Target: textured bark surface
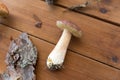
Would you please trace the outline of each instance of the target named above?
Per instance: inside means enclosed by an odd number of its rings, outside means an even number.
[[[37,56],[37,51],[36,47],[32,44],[31,40],[29,39],[27,34],[26,33],[22,33],[18,39],[14,40],[11,41],[13,42],[11,42],[9,50],[6,57],[7,70],[2,74],[0,76],[0,80],[35,80],[35,76],[34,71],[35,70],[34,65],[36,64]]]

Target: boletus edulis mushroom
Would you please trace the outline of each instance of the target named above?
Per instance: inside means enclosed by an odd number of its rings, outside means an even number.
[[[82,33],[81,29],[76,25],[69,21],[68,21],[62,20],[64,21],[57,21],[56,23],[57,27],[58,27],[63,30],[63,31],[62,35],[55,47],[49,55],[47,61],[47,66],[50,70],[54,70],[61,69],[64,61],[67,49],[71,39],[72,35],[79,38],[81,37]]]
[[[0,3],[0,17],[7,17],[9,14],[8,7],[7,9],[6,5],[1,2]]]

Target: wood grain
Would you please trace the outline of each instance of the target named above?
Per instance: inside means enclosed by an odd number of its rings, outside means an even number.
[[[57,4],[59,4],[65,6],[69,8],[69,7],[85,3],[87,1],[88,1],[90,2],[90,6],[89,4],[88,7],[84,9],[79,10],[80,12],[87,13],[87,14],[95,16],[111,22],[113,22],[120,25],[120,14],[119,16],[120,12],[120,8],[119,3],[120,5],[120,0],[101,0],[101,2],[97,3],[96,1],[98,0],[73,0],[75,1],[71,0],[58,0]],[[103,11],[104,10],[105,11],[106,10],[105,14],[104,12],[101,12],[101,9]]]
[[[61,30],[57,28],[55,24],[56,20],[69,20],[80,26],[83,32],[83,35],[81,39],[78,39],[73,37],[69,46],[69,49],[83,55],[102,62],[110,65],[120,69],[120,49],[119,51],[120,45],[120,41],[119,43],[120,37],[120,28],[116,26],[91,18],[74,12],[65,12],[65,9],[55,6],[49,7],[45,2],[38,0],[21,0],[17,1],[11,0],[2,0],[8,7],[10,11],[10,14],[9,18],[5,21],[4,20],[4,24],[8,25],[13,28],[21,31],[28,32],[28,33],[33,35],[48,42],[56,44],[60,36],[62,31]],[[42,27],[40,28],[36,28],[35,25],[36,21],[33,17],[33,15],[37,15],[42,21]],[[17,5],[20,4],[22,5]]]
[[[66,60],[65,61],[64,68],[62,70],[58,71],[49,71],[46,67],[46,60],[48,55],[55,45],[51,44],[37,38],[30,36],[31,39],[36,46],[38,50],[39,54],[38,55],[38,59],[35,73],[37,74],[37,80],[120,80],[120,71],[116,69],[109,67],[100,63],[87,58],[81,56],[70,51],[67,52]],[[0,25],[0,35],[2,35],[2,37],[0,41],[0,45],[4,45],[2,46],[0,46],[0,64],[3,66],[0,66],[0,73],[4,73],[3,72],[5,69],[6,68],[4,60],[9,46],[11,36],[14,39],[18,37],[21,32],[15,30],[2,25]]]

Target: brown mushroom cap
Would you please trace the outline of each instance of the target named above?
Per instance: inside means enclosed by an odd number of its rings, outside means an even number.
[[[80,28],[76,25],[69,21],[64,20],[62,21],[57,21],[56,23],[57,27],[61,28],[62,29],[66,29],[72,34],[75,36],[80,38],[82,33]]]
[[[7,17],[9,13],[8,8],[7,8],[5,4],[4,6],[4,4],[0,2],[0,16],[3,17]]]

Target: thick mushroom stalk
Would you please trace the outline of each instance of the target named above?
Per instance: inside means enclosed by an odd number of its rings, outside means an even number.
[[[67,49],[68,46],[71,38],[71,33],[66,29],[65,28],[60,39],[57,44],[53,50],[50,54],[47,61],[47,65],[49,69],[54,70],[52,69],[57,69],[61,68],[62,64],[63,64]]]
[[[71,39],[72,34],[77,37],[80,37],[81,35],[81,30],[74,24],[70,22],[66,21],[57,21],[57,26],[62,29],[63,29],[63,32],[61,37],[55,47],[49,55],[47,61],[47,67],[51,70],[61,69],[64,61],[67,49]]]

